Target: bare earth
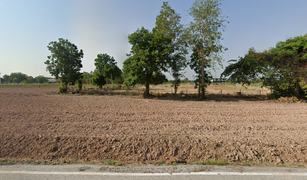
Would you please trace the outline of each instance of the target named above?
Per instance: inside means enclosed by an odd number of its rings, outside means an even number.
[[[185,161],[189,162],[210,159],[232,162],[244,162],[251,161],[281,163],[307,163],[307,103],[284,103],[273,101],[250,101],[237,99],[228,101],[159,100],[119,96],[75,95],[56,95],[57,87],[0,87],[0,158],[25,158],[37,160],[56,160],[61,161],[76,160],[80,162],[87,161],[103,161],[107,159],[113,159],[125,162],[140,162],[149,163],[155,160],[163,159],[169,161]]]

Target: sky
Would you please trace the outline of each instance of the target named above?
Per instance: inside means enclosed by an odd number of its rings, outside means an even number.
[[[94,59],[101,53],[106,53],[115,58],[119,67],[122,68],[123,63],[126,59],[126,53],[130,52],[131,46],[128,42],[128,35],[134,32],[143,26],[147,29],[152,29],[155,25],[155,20],[161,9],[164,0],[41,0],[0,0],[0,70],[1,76],[15,72],[21,72],[34,77],[41,75],[51,77],[44,63],[47,59],[47,56],[51,54],[47,47],[51,41],[56,41],[60,38],[67,39],[85,52],[82,61],[83,67],[81,71],[89,72],[95,70]],[[223,0],[221,8],[229,23],[223,33],[222,45],[229,49],[222,55],[224,60],[223,67],[227,67],[227,60],[235,59],[246,54],[249,48],[253,47],[259,52],[275,46],[277,42],[293,37],[307,34],[306,12],[307,0]],[[188,24],[194,19],[187,13],[195,0],[168,0],[169,4],[175,11],[181,15],[181,24]],[[185,71],[185,78],[194,79],[194,72],[188,68]],[[220,67],[217,71],[212,71],[213,77],[219,77],[224,68]],[[167,75],[170,80],[172,77]]]

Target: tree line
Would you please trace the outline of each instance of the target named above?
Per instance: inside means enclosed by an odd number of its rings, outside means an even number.
[[[9,75],[5,74],[1,79],[1,83],[3,84],[14,83],[18,84],[23,83],[25,84],[40,83],[40,84],[48,82],[48,79],[42,75],[40,75],[36,77],[29,76],[26,74],[19,72],[14,72]]]
[[[81,87],[84,82],[83,77],[91,75],[90,82],[100,87],[104,85],[107,80],[113,83],[123,83],[127,88],[136,84],[141,84],[145,85],[144,97],[149,95],[149,84],[161,84],[167,80],[164,73],[169,72],[174,78],[173,84],[176,93],[185,69],[188,65],[197,73],[199,93],[199,97],[203,98],[205,95],[205,87],[209,80],[210,76],[209,70],[216,68],[217,65],[222,63],[222,59],[219,54],[227,49],[221,45],[220,41],[227,21],[220,8],[221,0],[195,0],[192,6],[189,10],[189,14],[194,20],[188,24],[181,24],[181,16],[170,6],[168,2],[163,2],[160,12],[156,18],[155,26],[152,30],[141,27],[128,36],[128,41],[132,46],[129,54],[123,64],[123,69],[118,68],[117,64],[114,58],[106,53],[97,55],[97,57],[94,61],[95,69],[93,73],[83,74],[79,71],[82,67],[83,50],[78,50],[77,46],[66,39],[61,38],[57,41],[50,42],[47,47],[52,52],[45,63],[50,74],[60,79],[64,90],[66,90],[68,84],[73,84],[78,83]]]
[[[118,68],[117,63],[114,58],[106,53],[97,55],[97,57],[94,61],[95,69],[92,73],[80,73],[82,66],[81,60],[84,54],[82,50],[78,50],[77,46],[67,40],[61,38],[57,41],[50,42],[47,47],[52,52],[45,63],[50,74],[61,80],[63,91],[67,90],[67,85],[78,83],[80,88],[84,82],[84,77],[91,77],[87,80],[101,88],[108,80],[112,83],[123,83],[127,88],[136,84],[141,84],[145,85],[144,96],[149,96],[149,84],[159,84],[167,81],[166,77],[164,73],[168,72],[172,75],[174,80],[172,81],[176,94],[182,78],[184,70],[189,66],[196,74],[197,82],[195,87],[198,88],[198,98],[205,98],[205,89],[212,78],[210,71],[215,69],[218,65],[222,65],[223,60],[220,54],[228,49],[220,43],[227,23],[227,17],[223,15],[220,5],[221,5],[221,0],[196,0],[188,11],[193,20],[188,24],[181,24],[181,15],[172,9],[168,2],[163,2],[160,12],[156,18],[155,26],[151,29],[141,27],[131,34],[128,35],[128,41],[131,46],[131,50],[123,64],[123,69]],[[307,88],[306,84],[307,58],[307,35],[288,39],[284,42],[277,43],[275,47],[263,52],[256,52],[252,47],[247,54],[237,60],[231,60],[221,76],[230,77],[230,81],[237,83],[249,84],[256,79],[261,79],[263,85],[271,89],[273,98],[277,98],[281,96],[294,96],[302,98],[306,97]]]

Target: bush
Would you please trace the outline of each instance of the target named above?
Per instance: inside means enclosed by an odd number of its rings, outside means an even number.
[[[305,94],[305,98],[307,98],[307,85],[304,85],[302,88]]]
[[[82,83],[82,79],[80,79],[76,82],[79,84],[77,84],[79,92],[81,92],[83,84]]]
[[[66,89],[63,87],[58,87],[58,92],[61,93],[66,93]]]

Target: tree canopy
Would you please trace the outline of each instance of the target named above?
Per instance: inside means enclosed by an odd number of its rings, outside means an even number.
[[[167,63],[170,70],[170,72],[174,79],[173,83],[176,95],[178,87],[180,83],[180,78],[183,77],[182,72],[187,66],[187,60],[186,55],[188,54],[187,47],[188,47],[187,40],[185,34],[185,29],[181,23],[180,25],[181,16],[173,9],[169,6],[168,2],[163,2],[160,13],[156,19],[156,25],[154,28],[165,36],[171,39],[171,41],[168,46],[168,47],[172,53],[171,53]]]
[[[126,55],[129,57],[125,60],[123,70],[125,78],[125,82],[124,82],[126,86],[132,86],[138,82],[145,85],[146,89],[143,95],[149,95],[149,84],[155,84],[161,81],[162,78],[166,79],[164,74],[162,74],[162,71],[167,71],[167,64],[169,57],[170,53],[172,53],[168,47],[168,44],[170,44],[171,40],[169,37],[164,36],[164,34],[156,30],[150,31],[142,27],[142,28],[133,33],[128,36],[129,42],[132,45],[130,53]]]
[[[91,79],[93,85],[94,84],[100,87],[101,88],[105,83],[106,85],[106,80],[110,80],[113,83],[118,82],[120,81],[122,76],[121,75],[122,73],[117,64],[114,58],[105,53],[106,54],[98,54],[96,59],[95,60],[95,68],[94,75]]]
[[[36,77],[35,78],[36,82],[39,83],[43,83],[48,82],[48,79],[45,77],[41,75],[40,75]]]
[[[220,0],[196,0],[191,8],[190,7],[189,13],[193,18],[193,22],[190,23],[189,32],[189,40],[190,44],[195,52],[199,53],[199,58],[192,59],[192,61],[196,61],[197,66],[193,66],[198,69],[200,68],[199,75],[201,89],[202,93],[198,95],[204,98],[205,94],[205,85],[204,81],[205,77],[205,73],[204,71],[205,67],[215,68],[216,64],[222,65],[222,59],[219,54],[227,49],[221,45],[220,41],[222,38],[222,33],[225,27],[226,17],[222,15],[222,11],[220,7]]]
[[[48,56],[48,60],[44,63],[47,65],[46,70],[52,75],[56,77],[56,79],[60,78],[61,79],[62,87],[64,83],[65,85],[65,89],[67,89],[67,85],[70,83],[74,85],[77,80],[81,78],[82,78],[82,74],[80,71],[82,67],[81,58],[83,58],[83,51],[78,49],[76,45],[68,41],[67,38],[65,41],[63,38],[59,38],[59,42],[55,41],[50,42],[48,46],[47,46],[51,53],[51,54],[52,55]]]
[[[261,52],[257,52],[252,47],[245,56],[241,57],[237,60],[231,60],[228,62],[234,62],[228,66],[222,74],[222,76],[230,76],[230,80],[233,82],[246,82],[250,83],[251,79],[259,78],[260,77],[263,81],[263,85],[270,88],[272,92],[272,95],[276,98],[282,96],[289,96],[304,97],[304,93],[302,87],[303,83],[306,82],[307,62],[307,35],[290,38],[285,41],[278,42],[275,47],[265,51]]]
[[[26,81],[28,76],[27,75],[20,72],[14,72],[10,74],[9,79],[8,79],[10,83],[16,83],[18,84],[24,81]],[[6,77],[5,78],[6,80]]]

